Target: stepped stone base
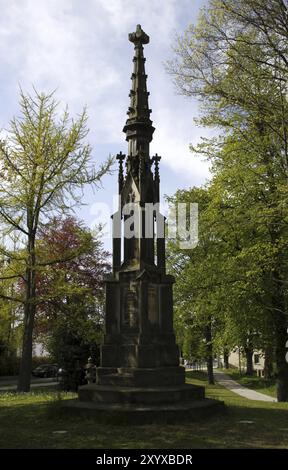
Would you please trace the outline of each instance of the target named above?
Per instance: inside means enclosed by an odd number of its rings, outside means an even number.
[[[223,402],[217,400],[205,399],[190,401],[182,403],[144,405],[136,404],[131,404],[99,403],[87,401],[81,401],[77,400],[67,400],[62,404],[62,409],[70,412],[74,412],[88,418],[95,418],[99,423],[108,424],[135,424],[137,425],[157,423],[174,424],[181,423],[185,421],[193,422],[213,415],[218,412],[223,412],[225,408]]]
[[[122,404],[135,404],[147,406],[149,405],[177,403],[183,403],[189,401],[200,399],[204,399],[204,387],[199,387],[188,384],[175,387],[171,386],[167,387],[151,387],[147,388],[135,387],[121,387],[90,384],[80,387],[78,391],[79,400],[82,402],[90,402],[102,404],[105,403],[109,404],[112,403],[121,405]]]
[[[171,367],[143,368],[123,368],[97,367],[97,378],[96,380],[97,384],[134,387],[173,386],[185,384],[185,371],[184,367],[177,366]]]
[[[88,417],[93,417],[100,423],[129,424],[168,423],[179,423],[185,421],[193,421],[224,410],[223,402],[209,399],[205,399],[205,387],[184,383],[184,368],[180,367],[171,368],[147,369],[123,369],[99,368],[97,378],[98,383],[81,386],[78,391],[79,400],[68,400],[63,403],[63,408],[70,411],[76,411]],[[169,385],[162,385],[165,378]]]

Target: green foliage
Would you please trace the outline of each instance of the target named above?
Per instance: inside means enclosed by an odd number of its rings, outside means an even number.
[[[39,301],[36,289],[37,274],[42,271],[44,266],[51,263],[51,259],[40,259],[36,247],[41,225],[52,220],[55,214],[66,214],[75,206],[81,204],[84,185],[89,184],[94,188],[98,187],[103,175],[109,171],[112,161],[111,157],[97,169],[91,158],[91,147],[86,141],[88,131],[86,110],[84,109],[77,119],[71,119],[67,108],[59,115],[59,106],[54,98],[54,94],[40,94],[35,91],[35,96],[25,95],[21,89],[20,98],[21,115],[12,119],[5,141],[0,142],[0,222],[3,233],[8,239],[1,251],[6,258],[13,261],[14,270],[8,276],[16,282],[22,279],[25,286],[18,295],[8,295],[0,285],[0,297],[7,300],[16,301],[22,304],[24,321],[22,356],[18,388],[22,391],[28,391],[30,386],[33,332],[37,305]],[[21,249],[20,253],[10,247],[12,241],[16,241]]]
[[[39,257],[50,257],[52,262],[38,273],[37,284],[37,295],[42,301],[38,306],[36,318],[36,333],[56,361],[65,371],[63,386],[66,390],[76,390],[81,381],[81,372],[91,354],[97,361],[99,353],[99,346],[102,341],[103,331],[103,303],[104,299],[103,278],[108,271],[107,258],[108,254],[103,248],[102,243],[99,239],[100,234],[94,234],[87,228],[72,217],[64,219],[56,218],[42,229],[42,234],[38,247],[40,252]]]
[[[82,384],[83,376],[83,368],[87,360],[91,353],[91,347],[96,345],[96,340],[91,341],[91,324],[80,310],[78,305],[72,306],[70,304],[69,320],[61,318],[54,327],[53,334],[48,338],[47,347],[50,353],[55,359],[58,364],[63,370],[63,374],[61,378],[61,383],[64,390],[71,391],[77,391],[78,386]]]
[[[263,2],[259,0],[211,0],[207,8],[203,10],[197,25],[189,27],[182,37],[178,37],[174,60],[168,64],[168,70],[174,77],[176,85],[182,94],[199,98],[202,114],[199,120],[200,124],[214,128],[219,134],[190,149],[195,153],[210,159],[213,177],[208,187],[204,189],[208,198],[206,205],[200,204],[200,243],[184,264],[181,275],[185,280],[179,283],[185,309],[185,295],[187,295],[187,310],[193,310],[193,322],[198,323],[196,312],[204,319],[209,314],[215,318],[214,345],[232,347],[236,343],[244,348],[273,346],[276,353],[278,377],[287,392],[279,394],[284,400],[288,400],[288,366],[285,362],[285,345],[287,338],[287,309],[288,237],[287,228],[288,127],[287,76],[288,56],[287,9],[282,0]],[[203,199],[201,191],[193,189],[184,193],[177,192],[176,198],[196,202]],[[174,255],[173,265],[179,264]]]
[[[20,312],[17,303],[10,301],[0,299],[0,371],[0,375],[12,375],[18,373],[19,367],[19,359],[16,355],[21,343],[21,338],[23,331],[19,322]],[[13,289],[13,283],[9,280],[5,279],[5,290],[8,295]]]

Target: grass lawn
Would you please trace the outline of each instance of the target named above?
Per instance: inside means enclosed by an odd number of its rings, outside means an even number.
[[[288,448],[288,403],[283,404],[251,401],[243,398],[218,385],[208,386],[205,372],[187,372],[187,381],[194,384],[207,385],[207,396],[224,400],[227,406],[227,412],[198,422],[173,425],[117,426],[98,424],[94,419],[85,419],[73,416],[64,416],[58,413],[57,396],[56,391],[39,390],[27,394],[5,393],[0,394],[0,448],[134,448],[192,448]],[[73,394],[65,394],[62,398],[71,398]],[[241,421],[252,421],[252,423],[241,423]],[[57,431],[68,431],[65,433],[57,433]]]
[[[246,376],[244,373],[240,374],[238,369],[234,369],[221,369],[222,372],[230,376],[234,380],[246,387],[273,397],[276,397],[276,382],[275,378],[267,380],[263,378],[255,376]]]

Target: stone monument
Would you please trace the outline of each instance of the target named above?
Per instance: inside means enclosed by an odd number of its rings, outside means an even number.
[[[173,302],[172,289],[174,278],[166,273],[165,264],[165,247],[164,218],[158,210],[159,196],[159,155],[150,156],[149,146],[155,129],[150,118],[151,111],[148,104],[147,77],[145,73],[145,60],[142,46],[149,43],[149,36],[137,25],[136,32],[129,34],[129,39],[134,45],[132,84],[127,120],[123,130],[128,144],[127,156],[120,152],[117,156],[119,167],[118,183],[119,187],[119,210],[113,216],[113,272],[110,278],[106,280],[106,303],[105,336],[101,351],[101,363],[96,372],[96,382],[78,388],[79,400],[69,405],[95,415],[100,419],[141,423],[159,421],[171,422],[184,419],[192,419],[222,407],[222,403],[204,398],[205,392],[204,388],[185,383],[185,368],[179,365],[179,353],[173,329]]]

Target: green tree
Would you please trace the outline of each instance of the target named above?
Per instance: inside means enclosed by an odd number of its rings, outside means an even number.
[[[0,350],[0,369],[2,374],[7,375],[15,374],[15,368],[17,360],[17,352],[20,347],[20,343],[19,341],[21,334],[22,303],[15,299],[18,289],[18,282],[15,278],[16,264],[18,267],[18,272],[22,271],[17,261],[7,258],[3,255],[0,266]]]
[[[103,318],[104,288],[103,277],[109,273],[108,254],[103,248],[99,233],[93,233],[81,223],[72,217],[64,218],[55,218],[41,229],[41,237],[38,242],[39,258],[44,257],[56,262],[44,268],[37,278],[37,293],[42,302],[38,304],[36,316],[36,332],[50,353],[65,371],[62,384],[66,390],[77,390],[80,379],[79,375],[91,354],[96,361],[103,334],[104,323]],[[61,257],[63,261],[58,261]]]
[[[37,271],[50,261],[48,260],[39,262],[36,251],[36,244],[41,224],[57,213],[67,213],[72,206],[81,203],[82,189],[87,183],[96,188],[102,176],[110,169],[111,159],[107,160],[97,172],[91,160],[91,148],[85,141],[88,132],[87,125],[87,115],[85,109],[76,120],[71,120],[67,108],[61,117],[58,116],[58,106],[52,94],[48,95],[35,93],[33,97],[20,92],[21,117],[12,119],[6,140],[1,144],[0,151],[1,176],[0,181],[0,222],[4,226],[7,234],[18,234],[24,248],[21,254],[21,261],[25,267],[24,273],[25,293],[22,299],[24,314],[24,327],[22,353],[18,386],[18,391],[29,391],[32,355],[32,339],[37,302],[36,283]],[[8,256],[13,258],[13,252],[9,251]],[[19,273],[15,273],[15,278],[19,277]]]
[[[169,65],[169,70],[174,76],[177,87],[185,95],[198,97],[201,101],[202,116],[200,120],[201,124],[221,130],[219,137],[203,142],[195,151],[206,155],[212,161],[214,177],[212,184],[217,190],[222,205],[224,221],[233,221],[233,228],[239,240],[239,253],[230,260],[239,271],[236,300],[239,307],[239,293],[243,291],[243,299],[249,297],[249,304],[243,302],[243,307],[251,317],[253,311],[259,323],[267,325],[262,332],[262,341],[270,347],[273,342],[275,349],[278,382],[277,395],[279,401],[288,401],[288,365],[285,360],[285,346],[287,339],[287,204],[288,148],[287,131],[288,115],[287,92],[287,4],[281,0],[274,0],[267,3],[251,0],[211,0],[208,8],[203,11],[196,27],[191,26],[177,42],[175,58]],[[251,332],[254,343],[260,333],[253,328]],[[270,335],[266,334],[270,325]],[[226,229],[223,224],[223,235]]]
[[[179,331],[178,336],[183,337],[184,345],[188,339],[191,346],[201,339],[201,346],[189,352],[195,358],[200,355],[206,360],[208,372],[209,383],[214,383],[213,368],[214,351],[213,346],[213,339],[218,323],[218,311],[219,270],[222,266],[218,263],[219,253],[219,244],[215,237],[207,209],[209,205],[210,197],[209,191],[204,188],[193,188],[188,191],[178,191],[173,198],[169,198],[169,202],[174,204],[181,203],[198,203],[199,213],[199,241],[197,247],[193,249],[180,249],[179,240],[171,240],[168,245],[168,257],[169,267],[172,273],[176,277],[175,294],[175,319],[176,331]],[[186,344],[185,349],[189,351]]]
[[[224,194],[220,193],[215,179],[209,188],[195,188],[185,191],[178,191],[170,201],[175,203],[180,202],[192,203],[198,200],[199,208],[199,241],[196,248],[189,250],[181,250],[178,241],[171,240],[168,245],[168,257],[170,269],[176,278],[175,293],[175,326],[183,350],[195,357],[200,353],[206,359],[209,373],[209,381],[213,382],[213,355],[233,350],[236,345],[246,353],[248,374],[253,373],[252,356],[254,349],[266,347],[267,338],[271,339],[267,319],[268,315],[263,312],[261,267],[259,257],[251,257],[251,251],[245,256],[245,226],[245,219],[234,219],[236,212],[224,210]]]

